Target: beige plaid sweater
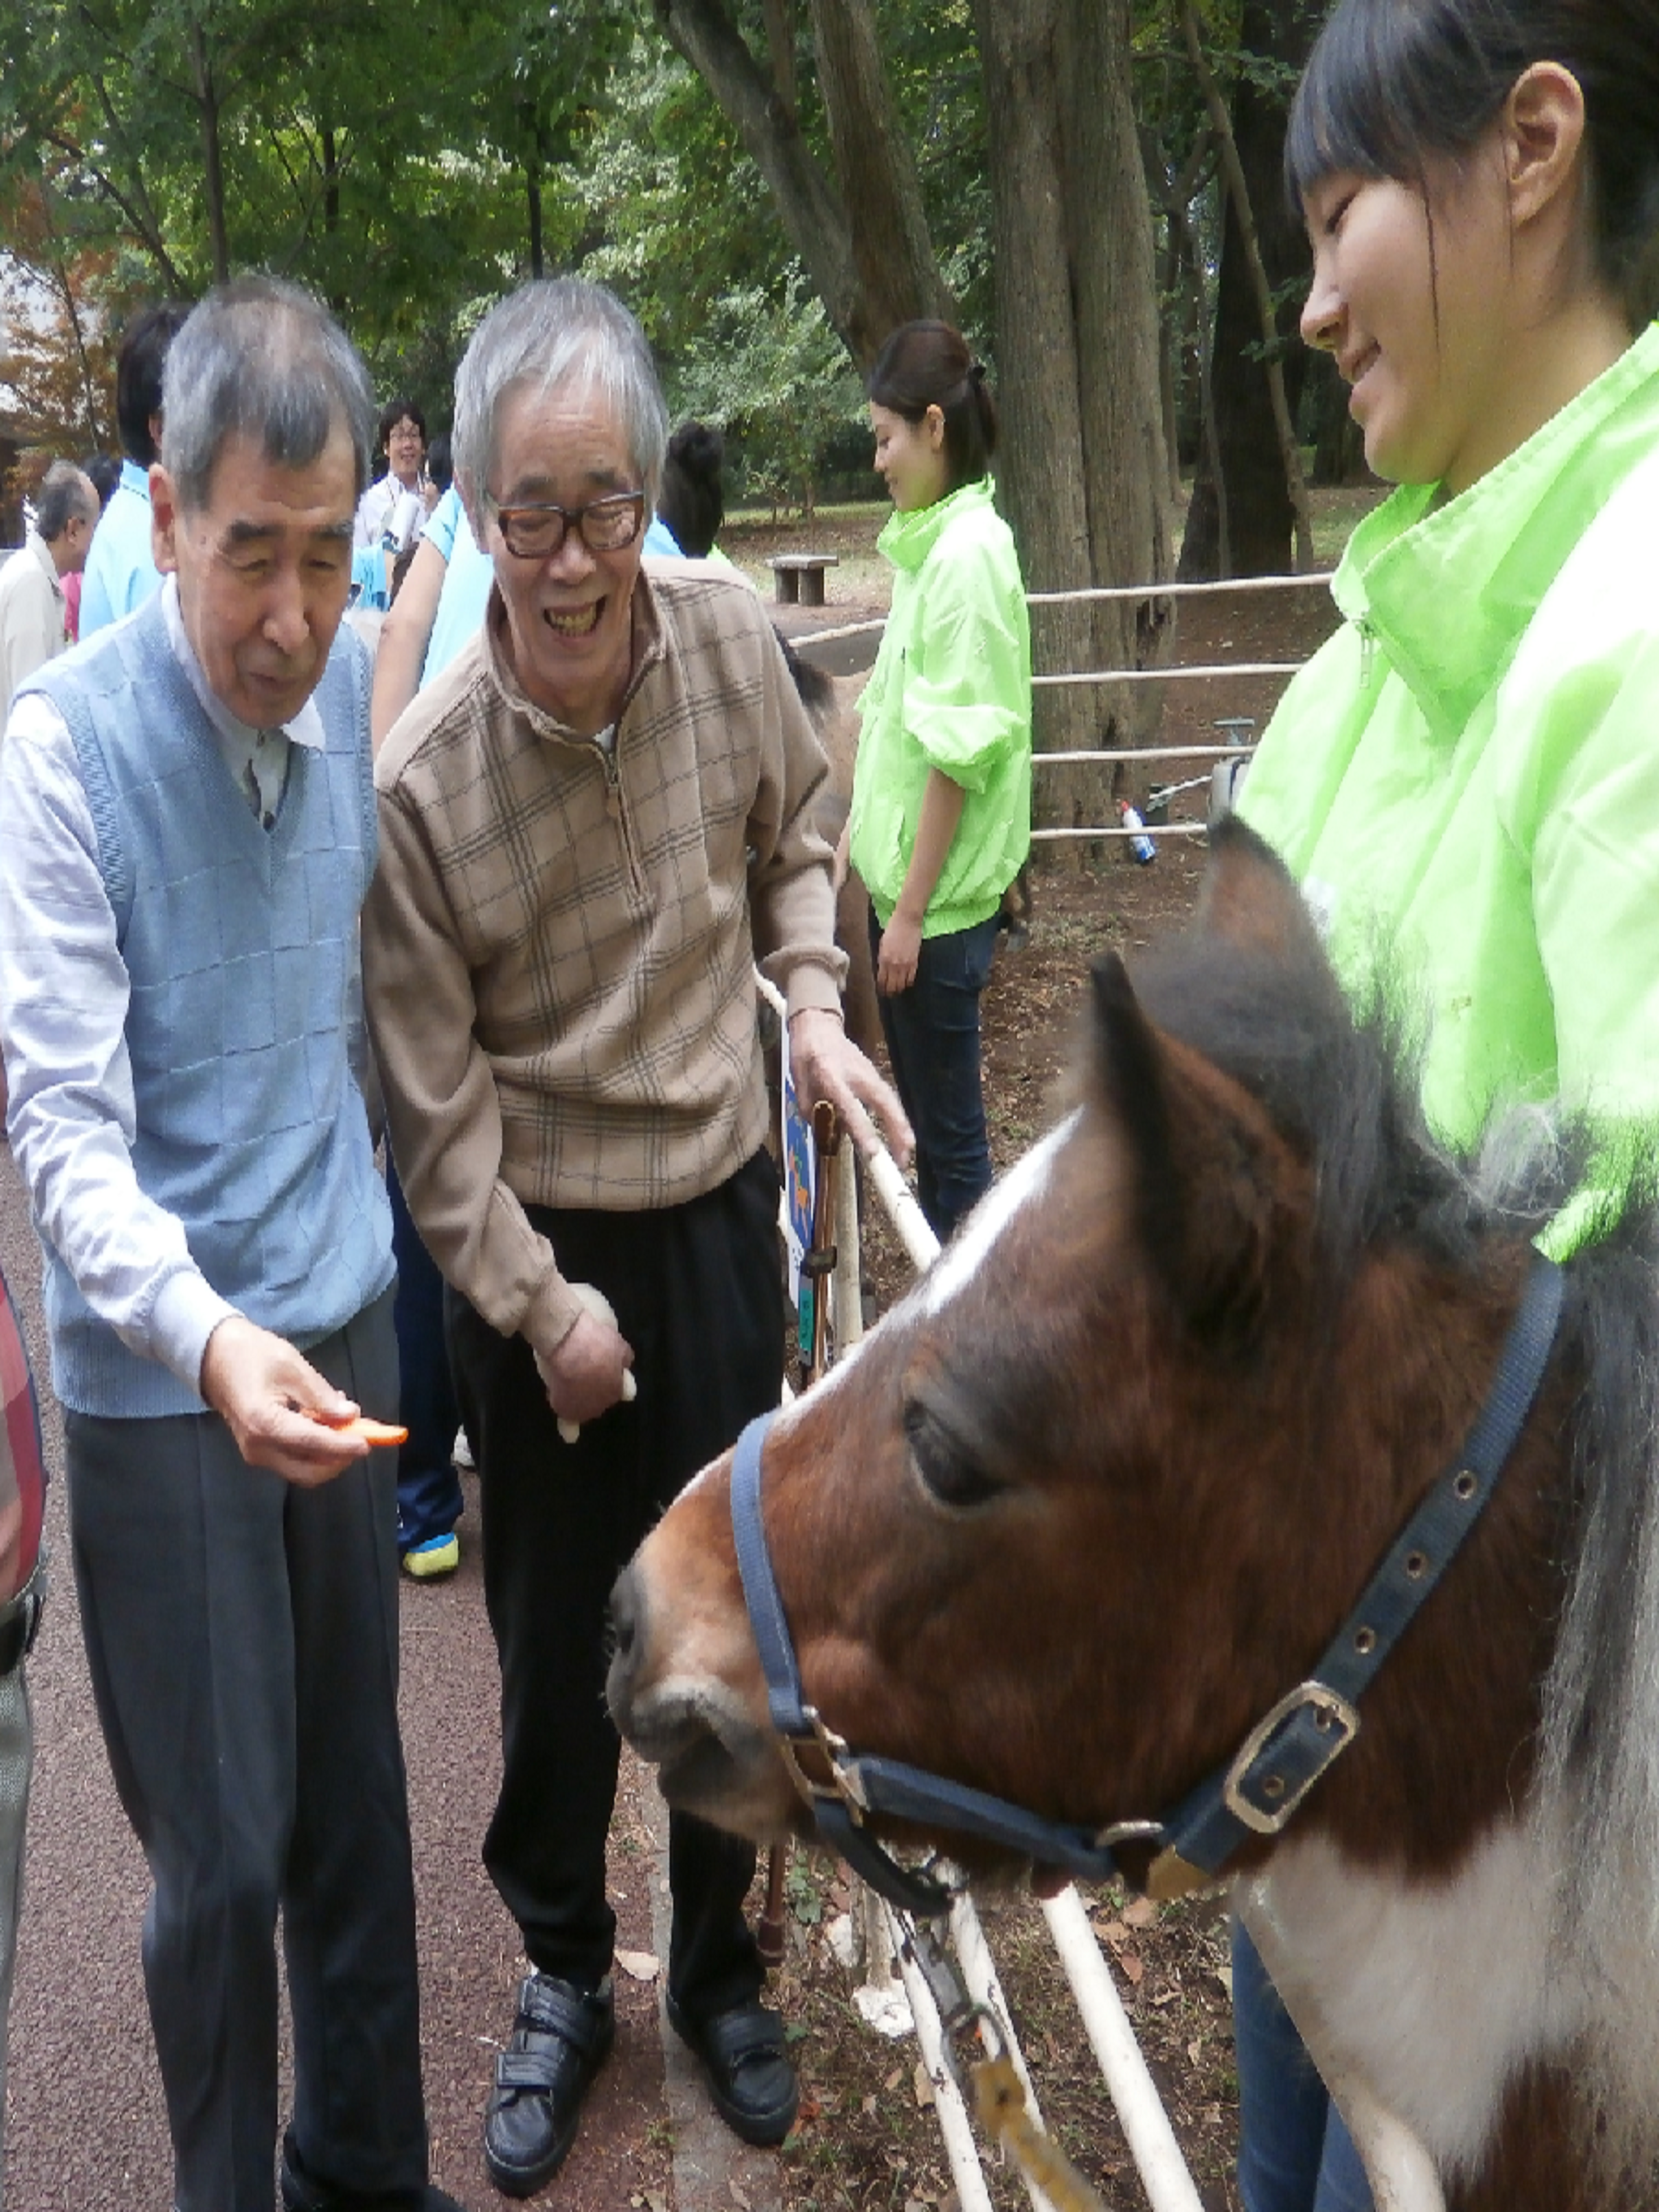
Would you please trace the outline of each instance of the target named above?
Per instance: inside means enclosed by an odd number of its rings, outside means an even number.
[[[663,1207],[708,1192],[735,1171],[764,1139],[767,1109],[751,971],[756,956],[794,1010],[836,1006],[845,959],[834,949],[830,851],[807,817],[826,764],[757,595],[744,582],[700,563],[643,568],[634,594],[635,670],[611,752],[570,732],[527,702],[501,648],[504,612],[495,593],[481,636],[401,717],[377,760],[380,863],[362,919],[368,1007],[398,1170],[415,1221],[443,1273],[494,1327],[549,1352],[564,1337],[579,1310],[548,1242],[530,1227],[524,1204],[623,1211]]]

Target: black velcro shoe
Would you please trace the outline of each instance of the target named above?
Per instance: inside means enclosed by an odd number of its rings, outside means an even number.
[[[753,2000],[696,2023],[687,2019],[671,1995],[666,2002],[670,2023],[702,2063],[715,2107],[726,2123],[743,2141],[762,2148],[781,2144],[793,2124],[798,2111],[799,2092],[795,2073],[788,2059],[781,2015]]]
[[[526,2197],[542,2187],[561,2165],[574,2140],[583,2098],[611,2047],[614,2031],[613,2001],[609,1979],[592,1993],[539,1971],[520,1983],[514,2032],[496,2064],[495,2081],[485,2117],[483,2143],[490,2179],[503,2195]]]

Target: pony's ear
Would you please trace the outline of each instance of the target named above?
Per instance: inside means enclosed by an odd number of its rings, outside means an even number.
[[[1102,1104],[1115,1125],[1129,1153],[1138,1231],[1144,1249],[1187,1325],[1201,1339],[1222,1349],[1242,1349],[1253,1336],[1261,1316],[1271,1253],[1278,1193],[1273,1134],[1245,1095],[1190,1048],[1158,1030],[1140,1006],[1122,961],[1113,952],[1093,967],[1096,1082]]]
[[[1195,915],[1198,932],[1299,967],[1310,961],[1322,963],[1323,955],[1313,920],[1296,884],[1272,848],[1236,815],[1228,815],[1210,832],[1210,856]]]

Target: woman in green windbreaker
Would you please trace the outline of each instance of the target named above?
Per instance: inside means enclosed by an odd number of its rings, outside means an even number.
[[[1346,623],[1291,687],[1264,738],[1240,806],[1300,881],[1346,986],[1360,997],[1386,988],[1425,1018],[1423,1106],[1437,1135],[1468,1149],[1498,1108],[1562,1103],[1605,1133],[1589,1182],[1540,1240],[1558,1260],[1598,1235],[1619,1210],[1632,1149],[1659,1128],[1659,0],[1340,0],[1316,45],[1291,113],[1285,168],[1315,251],[1303,336],[1335,357],[1373,470],[1401,488],[1356,531],[1334,586]],[[1241,2105],[1240,2195],[1246,2212],[1358,2212],[1371,2202],[1364,2175],[1248,1944],[1234,1960]]]
[[[882,1021],[898,1090],[915,1132],[920,1203],[934,1232],[945,1240],[992,1181],[980,1075],[980,998],[988,975],[1003,895],[1023,866],[1030,844],[1030,679],[1029,624],[1023,583],[1010,531],[994,507],[988,471],[998,423],[983,371],[957,331],[938,321],[904,325],[887,340],[866,381],[878,468],[896,508],[878,542],[895,569],[891,608],[874,671],[861,698],[862,723],[848,833],[851,860],[870,895],[872,946]]]

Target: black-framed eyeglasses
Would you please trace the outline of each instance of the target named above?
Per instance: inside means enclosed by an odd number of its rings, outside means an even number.
[[[560,551],[571,528],[574,526],[588,550],[598,553],[619,551],[632,544],[643,526],[647,495],[641,491],[607,495],[572,510],[548,501],[502,507],[487,492],[484,500],[495,515],[509,553],[526,560],[551,558]]]

